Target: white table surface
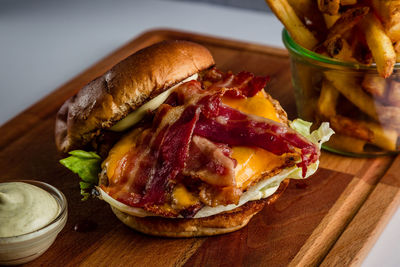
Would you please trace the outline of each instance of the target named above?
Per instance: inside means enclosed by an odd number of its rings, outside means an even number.
[[[0,0],[0,125],[8,120],[93,64],[109,53],[139,34],[150,29],[165,27],[270,45],[283,48],[280,35],[282,27],[275,17],[266,13],[213,5],[164,0],[130,1],[89,0],[55,1],[46,0],[34,1],[21,0],[9,1]],[[400,211],[398,210],[365,260],[362,266],[400,266]]]

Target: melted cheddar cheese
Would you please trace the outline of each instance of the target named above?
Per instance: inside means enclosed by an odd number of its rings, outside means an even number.
[[[178,184],[177,187],[176,185],[172,194],[173,200],[174,198],[175,203],[180,209],[189,207],[198,203],[198,199],[194,196],[182,185]]]
[[[255,96],[244,99],[228,97],[223,97],[222,102],[227,105],[242,112],[247,114],[251,114],[270,119],[275,121],[280,122],[277,114],[273,104],[265,96],[264,91],[260,91]]]
[[[281,166],[286,162],[284,157],[275,155],[265,150],[260,148],[240,147],[233,147],[233,152],[231,157],[238,161],[235,170],[236,186],[240,188],[247,188],[254,180],[259,178],[263,173],[271,171]]]
[[[113,179],[114,173],[118,165],[120,160],[128,153],[130,149],[135,149],[136,143],[137,138],[138,138],[140,133],[140,129],[135,129],[127,135],[126,135],[121,139],[117,142],[117,143],[109,152],[108,156],[104,162],[103,160],[102,167],[102,168],[106,167],[106,171],[108,179]]]
[[[232,147],[233,151],[232,156],[238,163],[235,169],[235,175],[237,187],[245,189],[255,180],[259,178],[261,174],[268,172],[283,165],[285,161],[284,157],[276,155],[261,148],[249,147]],[[279,122],[280,120],[273,104],[265,96],[264,91],[260,91],[255,96],[244,99],[225,97],[222,99],[223,103],[244,113],[251,114],[270,119]]]
[[[273,170],[281,166],[285,163],[285,157],[275,155],[263,149],[251,147],[238,146],[233,148],[232,158],[237,161],[237,165],[235,169],[236,186],[244,190],[254,181],[259,178],[262,174]],[[266,98],[263,91],[259,91],[255,96],[245,99],[241,99],[226,97],[223,98],[223,103],[244,113],[251,114],[267,118],[279,122],[280,121],[273,104]],[[113,180],[114,172],[120,161],[130,149],[135,149],[135,144],[139,131],[135,130],[119,141],[111,150],[108,157],[103,163],[103,168],[105,165],[108,178]],[[185,187],[177,185],[172,195],[175,206],[183,207],[187,207],[194,204],[198,201]]]

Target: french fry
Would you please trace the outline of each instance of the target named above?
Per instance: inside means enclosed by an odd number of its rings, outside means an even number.
[[[387,29],[386,28],[386,32],[389,37],[392,41],[399,41],[400,39],[400,23],[392,26]]]
[[[344,6],[348,5],[352,5],[357,4],[357,0],[341,0],[340,3],[340,5]]]
[[[386,94],[386,80],[383,78],[374,74],[366,74],[361,84],[363,89],[367,92],[376,97],[383,100]]]
[[[358,121],[342,116],[338,115],[337,116],[331,117],[330,120],[331,126],[334,130],[336,132],[340,133],[344,135],[349,136],[367,141],[367,142],[371,142],[373,138],[374,138],[373,133],[370,129]]]
[[[326,26],[325,28],[323,14],[319,11],[317,2],[314,0],[287,0],[290,5],[294,10],[298,17],[307,28],[312,33],[316,39],[321,40],[325,38]]]
[[[366,65],[371,65],[373,62],[371,51],[370,51],[366,42],[364,34],[362,30],[360,30],[358,26],[355,26],[350,32],[349,43],[353,52],[353,57],[359,62]]]
[[[390,39],[385,33],[381,24],[374,14],[368,14],[362,22],[362,26],[364,30],[367,43],[372,53],[374,59],[376,63],[377,69],[380,75],[385,78],[389,77],[392,74],[395,62],[396,62],[396,55],[392,43]]]
[[[323,13],[329,14],[330,15],[334,15],[338,14],[340,6],[340,0],[318,0],[318,4],[319,10]]]
[[[387,128],[382,127],[380,124],[372,122],[363,122],[362,125],[369,128],[373,133],[373,138],[371,142],[373,144],[377,146],[386,150],[393,151],[397,150],[397,145],[398,135],[397,131],[393,129]]]
[[[359,139],[339,134],[340,133],[335,133],[335,135],[325,144],[328,146],[338,150],[351,152],[356,153],[362,153],[364,152],[364,148],[367,142],[364,140]]]
[[[388,90],[387,98],[387,102],[394,106],[400,107],[400,82],[396,81],[392,80],[394,81],[391,81],[390,86]]]
[[[392,41],[396,41],[400,40],[400,1],[396,0],[372,0],[371,3],[374,10],[379,17],[382,21],[385,29],[389,37]]]
[[[308,49],[311,50],[318,44],[318,40],[314,36],[305,26],[298,17],[293,9],[286,0],[266,0],[267,4],[269,5],[271,9],[276,15],[284,25],[290,34],[293,39],[299,44]]]
[[[396,150],[397,144],[398,134],[396,130],[382,127],[380,124],[373,122],[360,121],[341,116],[336,116],[330,119],[331,125],[335,132],[348,136],[360,139],[384,149],[392,151]]]
[[[345,61],[356,61],[353,57],[353,52],[350,46],[345,39],[338,35],[326,41],[324,44],[328,53],[331,57]]]
[[[320,95],[319,99],[318,100],[318,108],[319,112],[323,117],[328,118],[336,116],[336,109],[337,101],[339,96],[339,92],[334,88],[330,82],[325,79],[323,79]]]
[[[340,15],[339,14],[335,15],[333,15],[323,14],[324,19],[326,26],[328,29],[332,27],[340,17]]]
[[[362,111],[369,115],[371,117],[375,119],[379,118],[378,114],[376,110],[376,106],[373,98],[362,90],[360,86],[354,76],[350,74],[333,71],[326,71],[325,76],[339,92],[343,94],[345,97]]]
[[[398,0],[370,0],[371,4],[375,11],[384,22],[385,23],[391,22],[392,23],[396,23],[400,22],[400,14],[399,16],[400,10],[399,11],[400,5],[400,1]]]
[[[313,3],[313,1],[311,0],[288,0],[288,2],[290,5],[294,10],[298,16],[304,16],[310,9]]]
[[[326,71],[325,76],[340,93],[344,96],[357,107],[366,114],[377,121],[381,122],[385,124],[396,125],[400,128],[400,108],[398,107],[383,106],[383,105],[379,103],[374,101],[373,97],[364,92],[356,79],[350,74],[345,73],[341,73],[337,71]]]
[[[342,36],[342,35],[350,30],[357,24],[367,15],[369,11],[369,7],[356,7],[348,10],[342,14],[332,27],[330,27],[329,32],[327,39],[330,39],[338,35]]]
[[[374,62],[380,76],[367,72],[363,74],[357,70],[353,72],[342,69],[339,65],[332,69],[317,70],[301,62],[293,61],[295,86],[302,89],[296,91],[296,99],[299,103],[299,115],[305,118],[318,121],[329,120],[338,134],[332,140],[329,145],[344,150],[359,153],[364,153],[366,144],[371,144],[386,150],[396,151],[400,133],[400,79],[396,80],[392,77],[385,81],[393,72],[396,61],[400,62],[400,0],[316,0],[266,0],[272,10],[283,23],[294,40],[304,47],[320,54],[343,61],[352,61],[370,65]]]
[[[382,30],[382,28],[379,22],[374,15],[370,15],[371,19],[364,23],[365,27],[364,28],[366,32],[366,39],[376,63],[377,64],[378,72],[380,72],[383,77],[387,78],[392,73],[394,65],[396,61],[396,55],[392,44],[389,38]]]

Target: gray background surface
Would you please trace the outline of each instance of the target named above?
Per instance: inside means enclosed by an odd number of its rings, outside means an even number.
[[[190,2],[204,3],[233,7],[243,9],[249,9],[255,11],[266,12],[264,11],[270,12],[270,10],[265,1],[261,0],[175,0],[173,1]]]

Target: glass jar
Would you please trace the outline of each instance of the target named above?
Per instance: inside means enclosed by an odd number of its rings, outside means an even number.
[[[375,64],[369,66],[354,62],[345,62],[321,55],[306,49],[294,42],[287,31],[283,30],[282,37],[285,45],[289,52],[291,61],[292,78],[295,94],[296,104],[299,117],[305,120],[314,122],[316,128],[324,121],[328,121],[336,134],[331,137],[330,141],[322,146],[327,150],[342,154],[354,156],[376,156],[399,152],[398,142],[400,131],[400,64],[396,64],[392,75],[386,79],[379,76]]]

